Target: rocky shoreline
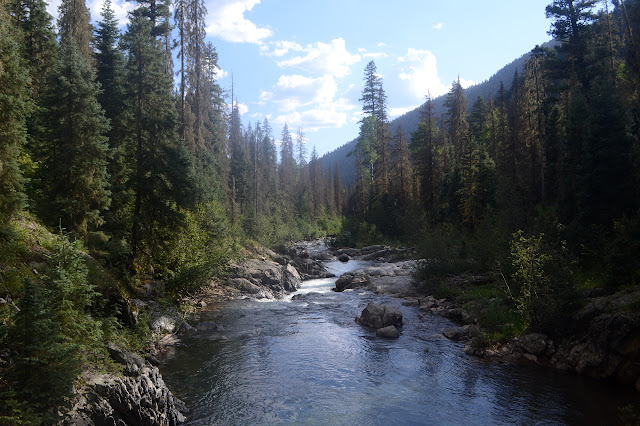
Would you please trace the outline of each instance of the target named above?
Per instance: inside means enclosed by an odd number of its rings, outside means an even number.
[[[614,381],[640,389],[640,290],[593,299],[575,315],[568,327],[572,332],[557,343],[543,334],[527,333],[505,344],[487,346],[480,323],[455,300],[435,297],[425,293],[423,283],[413,277],[418,262],[410,259],[412,250],[377,246],[354,249],[350,248],[330,249],[322,241],[297,243],[284,254],[262,249],[257,258],[249,259],[231,266],[226,280],[212,285],[192,302],[202,308],[219,301],[243,298],[264,299],[278,299],[296,291],[304,280],[334,276],[324,267],[323,262],[361,260],[371,264],[344,274],[336,282],[335,291],[362,289],[403,299],[403,305],[418,307],[423,313],[418,316],[425,322],[432,315],[443,316],[458,324],[441,331],[446,338],[465,342],[464,351],[470,355],[498,361],[535,363],[561,371],[586,375],[597,379]],[[63,424],[104,425],[176,425],[185,421],[186,407],[172,395],[155,366],[164,352],[179,344],[181,336],[196,330],[177,313],[151,309],[150,327],[157,337],[156,344],[144,359],[110,344],[109,352],[114,361],[122,366],[123,375],[97,374],[85,378],[85,382]],[[397,321],[370,321],[379,314],[380,308],[372,306],[357,319],[361,324],[376,328],[380,337],[398,337]],[[134,299],[125,313],[133,321],[137,321],[137,308],[154,303]],[[152,285],[147,292],[152,293],[158,290]],[[216,324],[203,324],[208,327]]]

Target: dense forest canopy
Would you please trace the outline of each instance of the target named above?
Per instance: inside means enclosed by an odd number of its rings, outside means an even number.
[[[333,235],[343,246],[387,242],[414,246],[422,257],[433,260],[425,268],[425,274],[497,269],[513,279],[513,290],[527,327],[547,330],[558,316],[573,308],[579,290],[599,288],[612,292],[640,281],[640,63],[640,0],[615,0],[600,10],[596,0],[554,0],[546,9],[554,46],[534,47],[507,81],[494,81],[491,90],[470,99],[457,80],[439,106],[428,96],[408,134],[388,119],[387,96],[373,60],[364,68],[360,133],[348,153],[356,165],[353,176],[344,176],[335,164],[322,165],[315,149],[308,153],[303,129],[273,129],[268,120],[242,124],[238,103],[232,93],[230,103],[216,81],[218,55],[214,46],[205,42],[205,6],[202,0],[177,0],[172,11],[168,0],[136,0],[125,31],[121,33],[109,0],[94,28],[84,1],[62,0],[58,23],[54,23],[43,0],[0,0],[0,238],[5,251],[0,257],[1,290],[19,303],[2,305],[2,357],[17,360],[10,368],[1,363],[0,420],[27,413],[46,420],[69,392],[83,362],[100,358],[101,342],[117,328],[101,291],[88,283],[92,273],[79,253],[86,252],[130,289],[150,280],[164,280],[174,296],[193,292],[225,268],[241,246],[257,243],[275,247],[296,239]],[[24,222],[40,223],[61,235],[50,245],[48,276],[37,278],[13,265],[23,254],[18,247]],[[67,365],[64,375],[54,375],[45,366]],[[32,369],[50,385],[44,389],[33,381]],[[279,148],[275,143],[275,133],[281,133]]]

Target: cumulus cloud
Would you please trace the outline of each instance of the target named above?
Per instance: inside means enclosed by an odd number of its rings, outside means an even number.
[[[301,111],[294,111],[287,114],[283,114],[276,117],[273,122],[279,125],[286,123],[292,128],[302,127],[306,132],[314,132],[324,128],[338,128],[344,126],[347,122],[348,116],[347,112],[339,110],[340,104],[338,101],[334,106],[339,108],[327,107],[319,107]]]
[[[331,102],[335,96],[337,91],[337,85],[332,75],[327,75],[316,78],[307,77],[300,75],[282,75],[272,90],[262,92],[259,99],[262,104],[269,102],[274,103],[282,111],[290,111],[315,104],[325,104]]]
[[[351,66],[362,59],[358,54],[353,55],[347,51],[344,39],[340,38],[333,40],[329,43],[318,42],[313,45],[308,45],[301,50],[304,55],[296,56],[276,62],[281,67],[294,67],[312,74],[319,74],[323,75],[328,74],[338,77],[343,77],[351,73]]]
[[[368,58],[375,59],[386,57],[389,56],[385,53],[381,52],[378,52],[374,53],[366,53],[362,55],[364,58]]]
[[[475,82],[471,80],[467,80],[463,78],[459,78],[461,85],[465,89],[472,86],[476,84]]]
[[[356,107],[343,98],[337,97],[338,86],[333,76],[329,74],[317,78],[307,77],[300,75],[284,75],[280,77],[277,83],[271,90],[261,92],[260,101],[262,105],[269,103],[273,104],[282,113],[273,119],[274,123],[282,125],[286,122],[293,128],[300,126],[306,130],[313,132],[323,128],[332,128],[341,127],[346,124],[348,116],[347,112]]]
[[[404,107],[399,107],[389,108],[389,116],[392,118],[398,117],[410,111],[414,110],[419,107],[421,106],[419,105],[412,105],[414,106]]]
[[[279,57],[283,57],[291,51],[298,52],[303,50],[302,46],[296,42],[288,41],[273,41],[261,46],[261,54],[269,56]]]
[[[263,27],[258,27],[256,24],[245,18],[245,12],[251,11],[255,5],[260,3],[260,0],[218,0],[207,5],[209,10],[206,29],[207,35],[217,37],[230,42],[237,42],[261,44],[263,40],[271,36],[272,32],[269,28]]]
[[[121,27],[125,26],[128,22],[128,12],[129,12],[136,8],[136,3],[124,0],[112,0],[112,8],[120,26]],[[87,5],[90,11],[92,20],[95,21],[99,21],[103,18],[99,17],[104,4],[104,0],[95,0],[93,1],[88,1]],[[57,1],[59,4],[59,0],[55,0]]]
[[[431,27],[436,30],[440,30],[444,28],[445,24],[442,22],[438,22]]]
[[[222,79],[228,76],[229,74],[228,72],[216,66],[214,68],[215,79],[218,80]]]
[[[406,55],[398,58],[400,65],[400,72],[398,76],[401,80],[408,82],[412,92],[416,98],[421,99],[428,93],[435,97],[447,93],[448,87],[443,84],[438,74],[436,57],[433,53],[427,50],[421,50],[409,48]]]

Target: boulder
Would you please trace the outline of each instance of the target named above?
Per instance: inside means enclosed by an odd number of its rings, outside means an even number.
[[[391,325],[386,327],[377,329],[376,331],[376,335],[377,337],[390,338],[398,338],[400,334],[398,330],[395,326]]]
[[[329,261],[333,260],[333,256],[330,254],[326,252],[321,252],[317,253],[313,253],[311,257],[313,260],[320,261]]]
[[[364,275],[358,271],[343,274],[335,283],[335,291],[341,292],[347,289],[352,289],[362,287],[368,285],[368,278]]]
[[[240,290],[241,292],[254,295],[260,293],[260,287],[252,283],[248,280],[244,278],[232,278],[227,281],[228,285],[236,288]]]
[[[350,260],[350,256],[345,253],[343,253],[339,255],[338,258],[339,261],[345,263],[349,261]]]
[[[283,286],[285,290],[289,292],[293,292],[297,291],[300,287],[301,283],[301,278],[297,270],[290,264],[283,268]]]
[[[355,320],[361,325],[378,329],[390,326],[402,326],[403,319],[402,314],[398,308],[391,306],[378,304],[371,302],[367,306],[362,312],[361,316]]]
[[[63,420],[58,424],[67,425],[147,425],[172,426],[184,423],[186,419],[183,413],[186,409],[185,405],[170,392],[163,380],[159,370],[140,357],[125,350],[114,344],[108,344],[109,355],[117,362],[124,366],[125,377],[109,374],[105,374],[89,377],[80,389],[74,401],[73,408],[65,414]]]
[[[467,334],[469,338],[474,338],[480,336],[481,332],[481,328],[478,326],[474,324],[471,324],[463,326],[463,329],[465,329]]]
[[[538,333],[532,333],[520,337],[516,340],[515,347],[521,350],[526,353],[533,355],[538,356],[544,353],[547,348],[548,344],[546,336]]]
[[[454,341],[458,340],[462,340],[467,337],[467,332],[464,328],[460,327],[451,327],[444,330],[443,331],[443,335],[447,338]]]

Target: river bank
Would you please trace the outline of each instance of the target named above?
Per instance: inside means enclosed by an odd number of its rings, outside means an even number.
[[[366,302],[385,302],[402,310],[408,320],[397,335],[411,338],[413,351],[433,352],[446,349],[444,353],[473,355],[471,359],[492,361],[482,366],[524,364],[524,371],[539,366],[633,386],[637,383],[637,329],[634,324],[635,312],[628,308],[638,302],[633,293],[613,299],[597,298],[582,311],[575,325],[576,335],[557,344],[544,335],[527,334],[500,344],[490,341],[482,319],[461,299],[434,296],[428,292],[425,283],[415,278],[415,270],[419,262],[411,259],[412,251],[379,246],[333,249],[320,241],[296,244],[284,253],[263,249],[256,250],[255,256],[231,266],[225,279],[212,284],[188,301],[194,311],[185,321],[185,315],[139,300],[133,305],[152,313],[147,318],[156,338],[144,359],[112,346],[110,356],[123,367],[124,375],[95,375],[88,377],[66,424],[92,419],[96,425],[111,419],[117,424],[145,424],[142,418],[155,420],[153,424],[172,425],[190,421],[193,399],[182,403],[169,389],[181,396],[189,393],[174,384],[190,379],[171,375],[168,387],[156,364],[161,370],[205,338],[208,345],[242,351],[245,339],[261,335],[265,322],[271,324],[272,320],[258,313],[266,311],[298,324],[309,318],[312,329],[315,317],[327,315],[319,307],[327,306],[333,311],[329,323],[340,325],[330,332],[336,337],[347,330],[351,346],[354,338],[374,339],[376,334],[358,329],[353,317],[360,314]],[[487,277],[479,276],[466,281],[466,285],[486,285]],[[190,362],[206,362],[207,352],[199,354],[204,358]],[[252,365],[256,374],[265,366]],[[246,323],[242,318],[246,315],[256,320]],[[385,380],[394,381],[394,377],[386,376]],[[158,289],[148,288],[150,294]]]
[[[361,287],[335,292],[337,278],[304,280],[296,291],[277,298],[260,297],[260,293],[236,291],[233,299],[210,301],[199,313],[199,321],[194,323],[195,331],[182,337],[182,344],[173,347],[160,366],[166,382],[190,409],[187,419],[188,424],[310,423],[358,424],[394,422],[451,424],[456,423],[484,424],[545,422],[557,424],[611,421],[617,418],[617,408],[634,398],[624,388],[567,375],[559,375],[532,363],[520,366],[506,362],[490,362],[464,353],[465,342],[445,337],[444,332],[457,326],[451,320],[435,312],[447,302],[422,294],[418,281],[413,295],[393,297],[383,293],[385,287],[378,286],[379,293]],[[365,261],[355,255],[346,263],[338,261],[336,254],[327,253],[333,258],[323,262],[329,272],[339,276],[365,276],[363,270],[377,274],[367,286],[380,279],[406,275],[389,273],[401,263]],[[377,337],[376,329],[363,326],[354,320],[371,303],[392,307],[403,314],[398,338]],[[322,256],[311,251],[308,258]],[[427,308],[427,300],[435,306]],[[219,285],[230,286],[231,281]]]
[[[364,289],[376,293],[404,299],[404,304],[420,308],[424,322],[433,314],[447,318],[459,325],[442,331],[444,337],[465,343],[464,352],[472,356],[504,362],[537,364],[562,372],[578,374],[601,380],[611,381],[640,390],[640,291],[636,289],[627,290],[608,296],[590,298],[585,306],[571,317],[570,323],[564,325],[565,333],[556,339],[539,333],[525,333],[503,341],[493,340],[485,328],[483,313],[476,305],[458,297],[435,297],[424,282],[415,278],[419,260],[412,260],[412,250],[377,245],[361,248],[330,248],[322,241],[296,243],[285,253],[280,254],[265,249],[259,259],[252,259],[234,267],[226,283],[212,292],[217,296],[223,295],[227,299],[250,297],[258,299],[279,298],[300,288],[303,280],[333,276],[322,264],[333,259],[345,262],[355,260],[367,262],[366,266],[348,272],[339,277],[335,284],[335,292],[351,289]],[[466,277],[453,277],[452,281],[462,282],[469,287],[482,287],[495,278],[488,275]],[[488,303],[513,304],[512,300],[497,300],[493,298]]]

